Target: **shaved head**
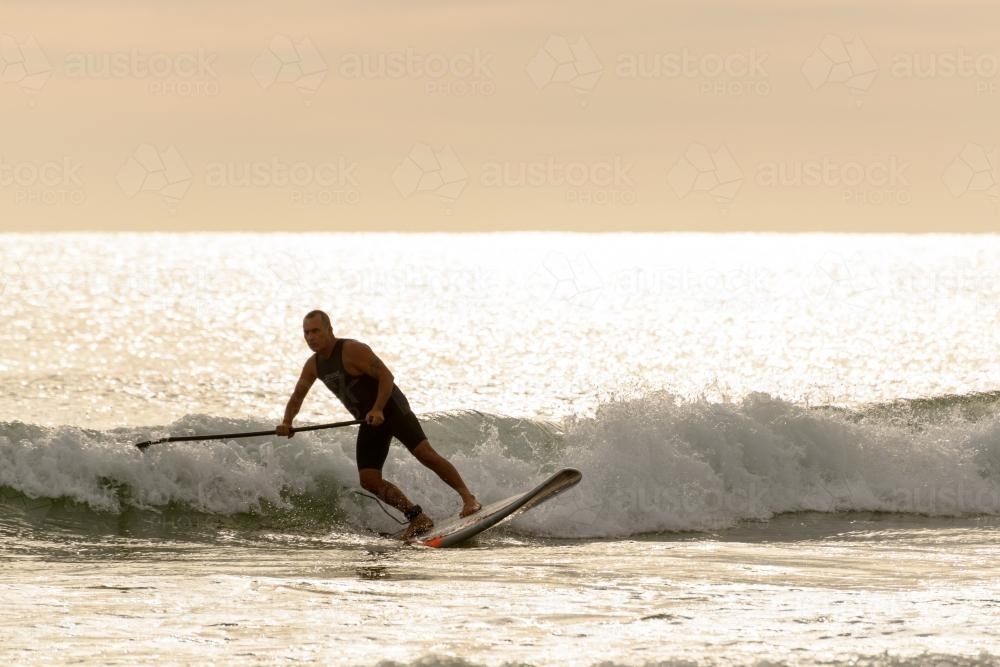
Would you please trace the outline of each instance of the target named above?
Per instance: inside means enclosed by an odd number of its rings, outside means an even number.
[[[326,328],[332,330],[332,326],[331,321],[329,317],[324,311],[320,310],[313,310],[306,314],[305,319],[309,319],[314,317],[318,317]]]

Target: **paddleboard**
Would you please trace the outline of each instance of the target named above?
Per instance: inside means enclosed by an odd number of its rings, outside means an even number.
[[[577,484],[582,478],[581,472],[571,468],[566,468],[557,472],[530,491],[488,504],[473,514],[466,517],[453,517],[435,525],[430,531],[406,541],[410,544],[435,548],[442,548],[455,546],[488,529],[513,518],[550,499]]]

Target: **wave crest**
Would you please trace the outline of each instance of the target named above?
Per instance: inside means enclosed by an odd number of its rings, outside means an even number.
[[[582,469],[584,479],[578,487],[516,520],[512,528],[528,534],[583,538],[623,536],[662,531],[711,530],[791,512],[867,511],[933,515],[1000,514],[1000,420],[995,418],[1000,393],[899,401],[852,410],[803,405],[756,393],[736,402],[684,401],[670,394],[652,393],[636,398],[605,401],[592,416],[570,418],[559,424],[472,412],[424,416],[424,427],[435,447],[453,461],[480,499],[487,501],[518,493],[561,466]],[[49,428],[16,422],[0,425],[0,503],[37,507],[45,499],[75,502],[97,513],[185,511],[213,517],[250,517],[250,525],[273,525],[277,516],[284,530],[309,530],[338,523],[384,530],[394,527],[374,502],[355,496],[354,428],[298,434],[294,439],[267,437],[231,441],[160,444],[142,453],[132,446],[136,441],[171,434],[267,429],[264,423],[191,414],[176,423],[159,429],[95,431],[69,427]],[[385,475],[439,517],[458,511],[458,496],[418,464],[397,443],[391,451]]]

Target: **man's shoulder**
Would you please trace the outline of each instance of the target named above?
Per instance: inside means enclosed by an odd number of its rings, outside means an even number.
[[[369,348],[368,345],[359,340],[350,338],[343,338],[338,340],[342,343],[342,349],[349,352],[353,352]]]
[[[308,374],[316,375],[319,367],[319,357],[318,353],[314,353],[305,360],[303,367],[303,371]]]

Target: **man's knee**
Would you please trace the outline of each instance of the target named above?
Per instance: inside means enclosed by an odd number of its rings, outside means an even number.
[[[435,462],[440,456],[431,446],[428,440],[424,440],[412,450],[412,453],[421,463],[426,464]]]

